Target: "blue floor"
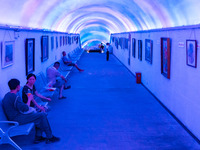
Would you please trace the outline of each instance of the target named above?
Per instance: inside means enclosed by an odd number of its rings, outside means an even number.
[[[200,145],[184,129],[157,101],[141,84],[136,84],[135,78],[115,57],[111,55],[110,59],[107,63],[105,54],[95,53],[84,53],[79,61],[78,65],[86,71],[80,73],[75,68],[70,77],[69,83],[72,87],[70,90],[65,90],[64,94],[68,98],[64,100],[55,100],[49,104],[52,110],[49,112],[48,116],[54,135],[59,136],[62,140],[57,143],[49,144],[41,143],[36,145],[32,144],[34,136],[34,130],[27,136],[22,136],[14,137],[13,139],[23,150],[40,150],[91,150],[196,150],[200,149]],[[13,149],[10,145],[1,145],[0,149]]]

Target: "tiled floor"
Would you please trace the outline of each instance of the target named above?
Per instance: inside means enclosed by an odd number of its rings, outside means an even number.
[[[69,82],[73,88],[65,90],[64,94],[68,98],[64,100],[55,100],[50,104],[52,109],[49,113],[48,117],[54,134],[62,139],[60,142],[48,145],[44,143],[38,144],[36,145],[32,144],[34,136],[34,129],[29,136],[19,136],[12,139],[24,150],[55,150],[136,150],[196,150],[200,149],[200,145],[188,134],[142,85],[135,83],[135,77],[113,56],[110,57],[110,61],[107,62],[105,54],[95,53],[84,53],[78,65],[86,71],[80,73],[74,69]],[[10,145],[0,145],[0,149],[13,149]]]

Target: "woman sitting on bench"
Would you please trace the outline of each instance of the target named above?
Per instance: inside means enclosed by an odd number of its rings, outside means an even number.
[[[34,97],[35,98],[31,101],[30,106],[35,108],[39,111],[41,111],[45,112],[46,110],[44,106],[37,105],[39,104],[34,100],[38,97],[42,99],[44,99],[48,101],[51,101],[51,99],[41,95],[41,94],[38,93],[36,89],[34,84],[36,80],[36,76],[35,75],[31,73],[31,75],[30,73],[27,77],[27,82],[25,86],[23,87],[22,94],[22,98],[24,103],[27,103],[28,101],[28,97],[32,94]]]

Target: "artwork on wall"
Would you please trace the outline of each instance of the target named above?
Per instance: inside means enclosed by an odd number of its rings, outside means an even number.
[[[2,42],[1,56],[1,60],[2,68],[3,68],[13,65],[14,59],[14,46],[15,42],[13,41],[4,41],[6,42]]]
[[[125,49],[129,49],[128,48],[129,39],[127,38],[125,38]]]
[[[66,46],[68,44],[67,41],[67,36],[65,36],[65,40]]]
[[[118,39],[118,38],[115,38],[115,45],[118,50],[118,44],[119,46]]]
[[[60,36],[60,48],[62,45],[62,36]]]
[[[149,39],[145,39],[145,60],[151,64],[152,64],[152,59],[153,45],[153,41]]]
[[[135,40],[136,42],[135,38],[132,38],[132,55],[135,59],[135,46],[136,48]]]
[[[58,37],[56,37],[56,48],[58,48]]]
[[[72,43],[71,41],[72,45],[74,42],[74,37],[72,35],[71,39]]]
[[[26,75],[27,75],[35,70],[35,39],[33,38],[29,39],[26,39],[25,47],[25,51],[26,67]]]
[[[170,39],[168,38],[161,38],[161,73],[166,77],[169,79],[170,79]]]
[[[120,41],[118,43],[122,50],[123,46],[123,39],[120,37],[118,41]]]
[[[54,48],[54,37],[52,35],[51,40],[51,50],[55,49]]]
[[[43,62],[47,60],[48,58],[48,52],[49,46],[48,45],[49,41],[48,40],[48,36],[42,36],[41,41],[41,61]]]
[[[76,40],[76,44],[78,44],[79,39],[77,35]]]
[[[138,40],[138,58],[141,62],[142,60],[142,40]]]
[[[186,40],[186,55],[187,53],[186,58],[186,63],[188,66],[195,67],[196,69],[197,65],[197,41],[195,40]]]
[[[71,38],[72,37],[68,36],[68,44],[71,45]]]

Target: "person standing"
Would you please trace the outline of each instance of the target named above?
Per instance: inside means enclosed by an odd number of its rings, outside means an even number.
[[[109,61],[109,50],[110,44],[108,43],[106,43],[106,60]]]

